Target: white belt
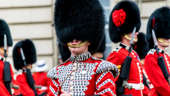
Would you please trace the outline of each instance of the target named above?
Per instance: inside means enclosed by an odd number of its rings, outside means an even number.
[[[126,88],[132,89],[131,88],[138,90],[143,90],[144,88],[144,84],[142,83],[129,83],[125,82],[124,87],[125,85],[125,89]]]

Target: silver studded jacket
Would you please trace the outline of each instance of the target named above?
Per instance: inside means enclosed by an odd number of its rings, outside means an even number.
[[[59,95],[64,91],[68,93],[73,96],[87,96],[100,95],[104,94],[108,96],[114,96],[115,94],[115,85],[114,78],[118,75],[118,71],[117,67],[113,64],[106,61],[97,59],[91,56],[92,55],[88,52],[78,56],[72,57],[65,63],[59,66],[55,67],[48,72],[48,77],[52,78],[51,79],[50,90],[50,96],[57,96]]]

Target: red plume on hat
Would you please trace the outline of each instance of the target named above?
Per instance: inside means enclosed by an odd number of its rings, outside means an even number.
[[[123,24],[124,24],[126,18],[126,14],[124,10],[122,9],[118,10],[115,10],[112,14],[112,18],[113,22],[115,25],[115,26],[119,27]]]
[[[128,0],[120,1],[117,5],[116,4],[112,11],[110,15],[109,26],[109,32],[111,40],[115,43],[117,43],[121,41],[121,37],[126,34],[131,33],[133,30],[135,26],[136,28],[136,32],[138,32],[140,28],[141,24],[140,14],[139,9],[136,3],[132,1]]]

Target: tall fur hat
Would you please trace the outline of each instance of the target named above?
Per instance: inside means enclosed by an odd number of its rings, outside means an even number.
[[[136,3],[132,1],[128,0],[120,1],[113,9],[110,15],[109,22],[109,31],[111,40],[115,43],[117,43],[121,41],[121,37],[126,34],[131,33],[133,30],[135,26],[136,28],[136,32],[138,32],[140,28],[141,24],[140,14],[139,9]]]
[[[23,68],[24,66],[35,63],[37,59],[35,46],[34,46],[33,42],[29,39],[24,39],[26,40],[19,41],[14,47],[13,51],[13,55],[14,67],[18,70]],[[26,65],[24,65],[24,62],[21,56],[22,56],[21,53],[20,47],[21,49],[22,47],[23,52],[25,57]]]
[[[7,22],[1,19],[0,20],[0,47],[3,47],[4,45],[4,36],[6,33],[7,39],[7,44],[8,46],[12,46],[13,43],[12,38],[11,36],[9,27],[7,23],[5,23]]]
[[[149,19],[148,21],[147,28],[147,40],[148,38],[150,48],[153,48],[154,46],[152,35],[152,29],[153,29],[157,38],[170,38],[170,8],[168,7],[163,7],[156,9],[152,14]]]
[[[88,49],[92,50],[96,48],[96,50],[98,46],[93,46],[97,43],[95,42],[99,43],[96,45],[101,45],[100,42],[101,38],[105,38],[104,31],[104,24],[105,24],[104,20],[104,16],[103,9],[99,1],[97,0],[57,0],[55,4],[55,15],[54,13],[55,21],[55,27],[57,36],[60,43],[65,44],[68,42],[73,40],[74,39],[85,41],[89,41],[91,44],[90,48]]]
[[[71,54],[67,46],[63,44],[59,43],[58,46],[59,51],[62,61],[66,61],[71,55]]]

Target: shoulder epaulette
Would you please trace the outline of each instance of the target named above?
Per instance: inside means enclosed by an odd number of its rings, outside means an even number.
[[[20,70],[16,72],[16,75],[15,73],[13,77],[15,81],[17,77],[17,76],[22,74],[23,72],[23,70]]]
[[[94,60],[103,60],[92,56],[91,58]]]
[[[117,48],[113,49],[112,53],[113,52],[118,52],[121,48],[119,45]]]
[[[115,78],[117,76],[119,72],[118,73],[118,68],[116,67],[117,66],[107,61],[103,60],[102,61],[99,65],[96,71],[97,74],[109,71],[111,71],[113,74]]]
[[[153,54],[157,51],[154,49],[153,49],[149,50],[150,51],[146,54]]]
[[[57,69],[56,68],[58,67],[53,67],[55,68],[50,69],[47,74],[47,77],[54,79],[58,78],[57,77]]]

